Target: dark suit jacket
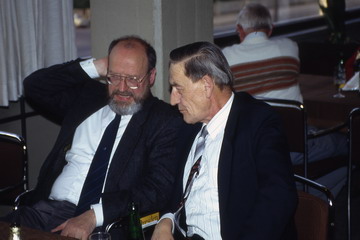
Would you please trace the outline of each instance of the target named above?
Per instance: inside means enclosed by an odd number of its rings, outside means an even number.
[[[127,215],[128,204],[131,200],[140,204],[140,213],[148,213],[161,210],[168,201],[175,177],[177,166],[174,153],[176,136],[179,126],[182,121],[178,112],[169,105],[150,95],[144,103],[143,108],[133,116],[126,129],[114,155],[107,177],[105,189],[102,198],[104,214],[104,226],[118,217]],[[71,146],[74,133],[78,125],[94,112],[106,105],[108,101],[106,85],[100,83],[89,78],[79,65],[78,60],[36,71],[24,80],[26,97],[34,106],[63,120],[59,135],[53,148],[42,166],[35,191],[30,200],[35,202],[41,199],[47,199],[50,193],[52,185],[66,163],[65,158],[65,153]]]
[[[219,160],[218,181],[219,203],[222,239],[261,240],[296,239],[296,237],[288,235],[297,203],[297,195],[293,178],[291,164],[285,136],[278,116],[272,111],[271,107],[254,99],[246,93],[236,93],[226,126]],[[183,126],[179,140],[179,155],[183,170],[194,139],[202,124]],[[181,200],[183,171],[178,176],[172,204],[172,213],[176,210]]]

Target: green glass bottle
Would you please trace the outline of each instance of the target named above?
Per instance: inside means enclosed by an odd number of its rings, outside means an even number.
[[[131,240],[144,240],[144,236],[141,223],[139,214],[138,207],[134,202],[131,202],[129,206],[129,216],[128,235],[128,239]]]

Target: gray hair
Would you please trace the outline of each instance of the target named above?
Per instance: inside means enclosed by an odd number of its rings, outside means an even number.
[[[231,71],[228,63],[222,52],[218,47],[211,43],[207,42],[197,42],[190,44],[186,45],[173,50],[170,54],[170,64],[175,64],[184,61],[184,74],[194,82],[196,82],[204,76],[207,75],[211,77],[214,81],[217,86],[221,89],[225,86],[232,88],[233,82],[233,75]]]
[[[236,24],[240,25],[245,31],[248,30],[254,30],[254,31],[266,29],[267,30],[271,30],[273,26],[272,27],[272,22],[271,15],[268,9],[264,6],[260,4],[256,3],[252,3],[248,4],[239,12]]]

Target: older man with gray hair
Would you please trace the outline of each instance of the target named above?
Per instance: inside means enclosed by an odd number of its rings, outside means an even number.
[[[294,100],[302,102],[302,97],[297,79],[300,64],[298,54],[298,47],[296,43],[289,39],[285,38],[270,39],[273,28],[273,24],[269,10],[261,4],[254,3],[250,3],[243,8],[239,13],[236,27],[241,43],[224,48],[223,52],[229,63],[235,75],[235,81],[234,86],[236,91],[246,91],[253,95],[262,97],[286,99]]]
[[[296,208],[297,198],[286,141],[279,118],[268,105],[255,99],[246,93],[234,93],[232,88],[233,78],[230,68],[220,49],[208,42],[197,42],[173,50],[170,54],[170,68],[171,104],[177,106],[187,124],[181,128],[177,151],[178,160],[180,164],[179,173],[172,197],[172,203],[167,214],[163,215],[156,227],[152,240],[173,239],[172,229],[176,226],[175,239],[246,239],[264,239],[268,240],[295,239],[291,230],[293,217]]]

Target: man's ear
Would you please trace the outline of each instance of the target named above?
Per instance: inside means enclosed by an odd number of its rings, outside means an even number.
[[[214,81],[210,76],[206,75],[202,77],[202,80],[204,84],[205,90],[205,91],[207,98],[211,98],[210,97],[212,94],[214,90],[215,85]]]
[[[156,69],[155,68],[152,70],[151,71],[149,80],[150,86],[153,86],[155,81],[156,75]]]
[[[237,24],[236,26],[236,30],[237,30],[240,41],[241,42],[243,41],[246,36],[246,32],[245,31],[241,25]]]
[[[268,38],[269,37],[272,35],[273,25],[272,25],[271,29],[267,30],[266,35],[267,33]]]

